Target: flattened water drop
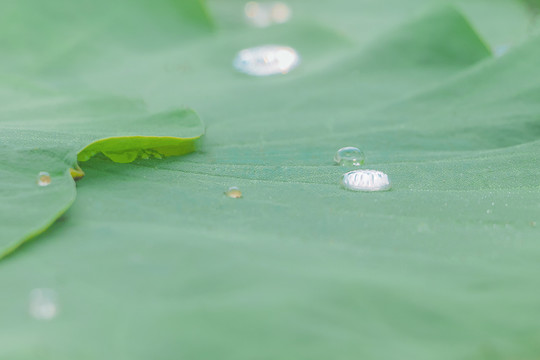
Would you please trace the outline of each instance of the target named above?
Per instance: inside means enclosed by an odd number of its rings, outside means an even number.
[[[246,20],[253,25],[259,27],[267,27],[273,24],[278,24],[286,22],[291,18],[291,11],[289,6],[281,2],[261,2],[249,1],[244,8],[244,12]]]
[[[32,317],[39,320],[51,320],[57,316],[58,312],[58,297],[55,291],[51,289],[42,288],[38,288],[30,291],[29,308],[29,312]]]
[[[40,186],[47,186],[51,184],[51,178],[49,173],[43,171],[38,173],[37,184]]]
[[[391,185],[388,176],[384,173],[379,171],[373,170],[356,170],[344,174],[343,176],[342,183],[343,187],[349,190],[356,191],[385,191],[390,189]]]
[[[300,58],[297,52],[290,47],[274,45],[266,45],[242,50],[237,55],[233,63],[234,67],[239,71],[254,76],[266,76],[280,74],[286,74],[297,66],[300,62]]]
[[[226,196],[230,198],[236,198],[234,199],[242,198],[242,193],[240,189],[238,187],[234,186],[232,187],[230,187],[225,193]]]
[[[363,165],[365,160],[365,156],[363,152],[359,149],[355,147],[346,147],[339,149],[336,153],[334,157],[334,161],[338,164],[342,166],[359,166]]]

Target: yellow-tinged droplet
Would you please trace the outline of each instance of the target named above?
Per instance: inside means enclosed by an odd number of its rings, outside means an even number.
[[[242,198],[242,194],[241,190],[237,187],[233,186],[234,187],[230,187],[225,193],[226,196],[230,198],[236,198],[234,199],[241,198]]]
[[[79,180],[85,176],[85,174],[83,170],[82,170],[77,164],[75,168],[70,168],[70,174],[75,181]]]
[[[49,173],[43,171],[38,173],[37,184],[40,186],[46,186],[50,185],[51,181],[51,178]]]

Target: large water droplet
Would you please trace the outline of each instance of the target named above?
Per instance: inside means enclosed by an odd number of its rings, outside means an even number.
[[[41,171],[43,172],[39,172],[37,180],[37,184],[40,186],[46,186],[50,185],[51,181],[51,178],[49,173],[45,172]]]
[[[391,185],[388,176],[384,173],[379,171],[373,170],[356,170],[343,174],[342,184],[346,189],[356,191],[385,191],[390,189]]]
[[[254,76],[266,76],[280,74],[286,74],[298,65],[300,61],[298,53],[293,49],[289,47],[273,45],[266,45],[242,50],[237,55],[233,64],[238,71]]]
[[[334,161],[338,164],[342,166],[361,166],[365,160],[365,156],[363,152],[359,149],[355,147],[346,147],[339,149],[336,153],[334,157]]]
[[[287,4],[280,2],[261,2],[249,1],[244,8],[244,13],[247,20],[253,25],[259,27],[266,27],[275,24],[286,23],[291,17],[291,9]]]
[[[242,198],[242,193],[240,189],[238,187],[235,186],[231,187],[224,194],[230,198],[234,198],[236,199],[238,198]]]
[[[39,320],[51,320],[57,316],[58,312],[58,297],[55,291],[51,289],[41,288],[31,290],[30,295],[29,312],[32,317]]]

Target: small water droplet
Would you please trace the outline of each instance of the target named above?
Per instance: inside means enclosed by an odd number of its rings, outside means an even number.
[[[298,53],[293,49],[289,47],[273,45],[266,45],[242,50],[237,55],[233,63],[234,67],[239,71],[254,76],[266,76],[280,74],[285,74],[292,70],[299,64],[300,60]]]
[[[385,191],[390,189],[391,185],[388,176],[384,173],[379,171],[373,170],[355,170],[344,174],[343,176],[342,183],[343,187],[349,190],[356,191]]]
[[[50,185],[51,181],[51,178],[49,173],[45,172],[41,171],[43,172],[39,172],[37,180],[37,184],[40,186],[46,186]]]
[[[334,157],[334,161],[338,164],[342,166],[359,166],[363,165],[365,160],[365,156],[363,152],[359,149],[355,147],[346,147],[339,149],[336,153]]]
[[[487,214],[491,214],[492,212],[492,210],[491,209],[487,209],[486,212]]]
[[[57,316],[58,312],[58,297],[55,291],[51,289],[43,288],[39,288],[31,290],[30,295],[29,312],[32,317],[39,320],[51,320]]]
[[[292,12],[290,8],[287,4],[280,2],[261,2],[249,1],[244,8],[244,13],[248,22],[257,27],[267,27],[273,24],[279,24],[287,22],[291,17]]]
[[[496,57],[500,57],[507,53],[509,51],[510,47],[511,46],[507,44],[503,44],[495,47],[493,51],[495,56]]]
[[[240,189],[238,187],[234,186],[232,187],[230,187],[225,193],[226,196],[230,198],[236,198],[234,199],[242,198],[242,193]]]

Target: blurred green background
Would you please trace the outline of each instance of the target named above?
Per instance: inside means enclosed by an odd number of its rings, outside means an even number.
[[[505,0],[442,1],[352,0],[286,2],[293,13],[288,22],[258,29],[247,22],[242,1],[135,0],[104,1],[23,0],[6,2],[0,16],[0,140],[0,210],[4,225],[26,234],[30,228],[45,229],[56,217],[61,216],[49,229],[0,262],[0,359],[418,359],[535,359],[540,357],[540,233],[537,225],[540,220],[540,39],[538,35],[537,2]],[[199,151],[190,155],[117,164],[100,155],[80,164],[87,175],[75,187],[67,172],[77,154],[95,134],[183,136],[189,127],[165,115],[193,107],[207,128]],[[265,44],[291,45],[301,55],[302,63],[286,75],[258,78],[239,73],[231,65],[238,50]],[[340,176],[349,169],[332,164],[336,149],[355,145],[366,153],[366,168],[386,171],[393,183],[392,192],[356,193],[339,188]],[[55,171],[51,187],[36,193],[34,176],[45,167]],[[231,199],[222,194],[232,185],[242,189],[243,199]]]

